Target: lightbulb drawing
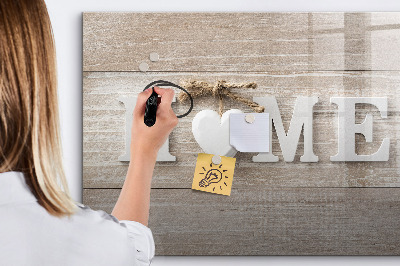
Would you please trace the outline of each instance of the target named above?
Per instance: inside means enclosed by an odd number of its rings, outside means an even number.
[[[205,174],[204,178],[200,180],[199,185],[201,187],[207,187],[211,185],[212,184],[217,184],[221,182],[222,181],[222,182],[219,187],[221,191],[222,189],[222,185],[229,186],[223,181],[224,172],[228,171],[224,169],[221,169],[222,165],[221,163],[218,168],[212,168],[208,170],[204,167],[201,168],[206,172],[200,173],[198,174]],[[213,167],[213,165],[211,162],[210,167]],[[215,191],[215,187],[214,186],[213,191]],[[225,176],[226,179],[229,176]]]
[[[221,156],[217,159],[215,155],[211,154],[199,153],[197,159],[192,185],[192,189],[201,191],[223,195],[230,196],[232,186],[235,163],[236,159],[231,157]]]

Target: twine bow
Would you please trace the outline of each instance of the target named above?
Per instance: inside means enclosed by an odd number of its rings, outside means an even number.
[[[181,86],[188,90],[194,99],[195,98],[203,96],[211,95],[218,98],[219,102],[219,115],[222,116],[224,104],[223,103],[223,96],[229,97],[233,100],[241,102],[249,106],[256,112],[260,113],[264,112],[265,108],[255,102],[241,96],[235,93],[231,92],[230,88],[250,88],[254,89],[258,86],[255,82],[245,83],[228,83],[224,80],[220,80],[215,83],[215,85],[212,85],[206,82],[193,80],[195,81],[185,81],[181,82]],[[178,101],[183,102],[185,101],[190,97],[185,93],[181,92],[178,96]]]

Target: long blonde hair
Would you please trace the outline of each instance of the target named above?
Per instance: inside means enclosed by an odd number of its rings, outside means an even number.
[[[40,204],[52,215],[60,216],[73,214],[76,206],[70,197],[62,162],[62,154],[60,137],[57,92],[57,82],[55,49],[52,29],[46,6],[43,0],[0,0],[0,159],[0,172],[15,171],[23,172],[27,183]]]

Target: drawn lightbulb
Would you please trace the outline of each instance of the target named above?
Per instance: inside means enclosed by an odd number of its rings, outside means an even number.
[[[222,174],[220,170],[216,169],[210,169],[206,174],[206,176],[199,182],[199,186],[202,187],[207,187],[211,184],[220,182],[222,178]]]

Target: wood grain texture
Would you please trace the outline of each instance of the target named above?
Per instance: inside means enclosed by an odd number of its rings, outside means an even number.
[[[330,72],[240,73],[155,73],[151,75],[146,73],[124,72],[106,73],[100,72],[84,72],[83,113],[83,126],[84,188],[121,188],[129,164],[118,161],[118,157],[124,153],[125,145],[125,106],[117,100],[119,96],[135,96],[147,84],[153,80],[164,79],[177,83],[182,79],[197,79],[213,83],[217,80],[224,79],[232,82],[255,81],[258,85],[257,90],[233,90],[238,93],[250,97],[269,95],[276,96],[286,131],[288,129],[297,96],[319,96],[319,102],[314,108],[314,153],[319,156],[319,163],[300,163],[299,158],[303,153],[303,137],[301,136],[294,162],[284,162],[276,134],[273,132],[273,151],[281,160],[276,163],[255,163],[250,159],[258,153],[238,153],[233,186],[240,189],[249,186],[299,187],[391,187],[400,185],[399,171],[400,157],[399,135],[400,129],[400,72]],[[353,162],[339,163],[330,161],[330,156],[337,154],[337,106],[328,102],[332,96],[388,96],[389,115],[387,119],[381,118],[376,107],[367,106],[357,106],[357,123],[361,123],[367,112],[374,115],[373,142],[367,143],[362,135],[357,135],[356,151],[360,154],[370,154],[377,151],[384,137],[391,137],[390,156],[389,162]],[[190,188],[197,156],[202,150],[195,140],[191,130],[191,122],[196,113],[204,109],[218,110],[217,101],[211,97],[195,99],[193,112],[188,116],[180,120],[178,125],[170,135],[170,152],[177,157],[177,162],[158,162],[155,167],[153,187],[158,188]],[[250,108],[242,104],[227,100],[225,110],[237,108],[250,113]],[[189,104],[174,103],[173,107],[177,113],[184,113]]]
[[[398,48],[400,44],[400,13],[255,13],[126,13],[83,13],[83,71],[139,71],[138,65],[143,62],[149,62],[149,54],[156,51],[160,56],[160,61],[150,64],[150,72],[167,71],[181,72],[186,71],[205,71],[221,72],[225,71],[326,70],[400,70],[400,52]]]
[[[223,196],[185,189],[153,189],[151,196],[150,219],[149,226],[152,230],[156,244],[156,255],[323,255],[400,255],[400,225],[398,221],[400,214],[400,190],[395,188],[262,188],[233,189],[230,197]],[[85,203],[96,209],[102,209],[110,212],[119,194],[119,189],[84,189]]]
[[[93,208],[111,212],[119,194],[129,163],[117,161],[125,149],[125,108],[118,100],[119,96],[135,96],[151,81],[162,79],[179,84],[181,80],[196,79],[213,83],[221,79],[231,82],[257,82],[257,90],[232,90],[246,97],[275,96],[279,105],[285,130],[289,127],[295,101],[297,96],[319,96],[319,102],[314,108],[314,152],[319,158],[319,163],[300,163],[299,158],[303,153],[303,136],[301,135],[294,162],[284,163],[275,131],[273,134],[273,153],[281,158],[278,163],[254,163],[251,159],[256,153],[238,153],[231,197],[190,190],[197,155],[201,150],[191,133],[191,122],[196,113],[204,109],[217,110],[217,101],[211,97],[195,99],[193,112],[187,117],[182,118],[170,136],[170,152],[177,157],[177,162],[156,162],[151,195],[150,226],[155,238],[157,255],[400,255],[400,203],[400,50],[400,12],[368,13],[139,13],[83,13],[83,202]],[[375,107],[368,105],[356,105],[356,122],[361,123],[367,113],[373,114],[373,142],[368,144],[360,134],[356,134],[356,153],[368,155],[377,151],[384,137],[391,138],[389,162],[330,162],[329,157],[337,153],[337,107],[329,102],[331,96],[355,97],[388,97],[388,119],[382,119]],[[247,112],[252,110],[231,100],[225,100],[225,111],[234,108]],[[173,108],[178,115],[187,111],[188,104],[173,103]],[[150,52],[157,52],[161,59],[157,62],[149,62]],[[149,72],[140,72],[138,66],[143,62],[149,63]]]

